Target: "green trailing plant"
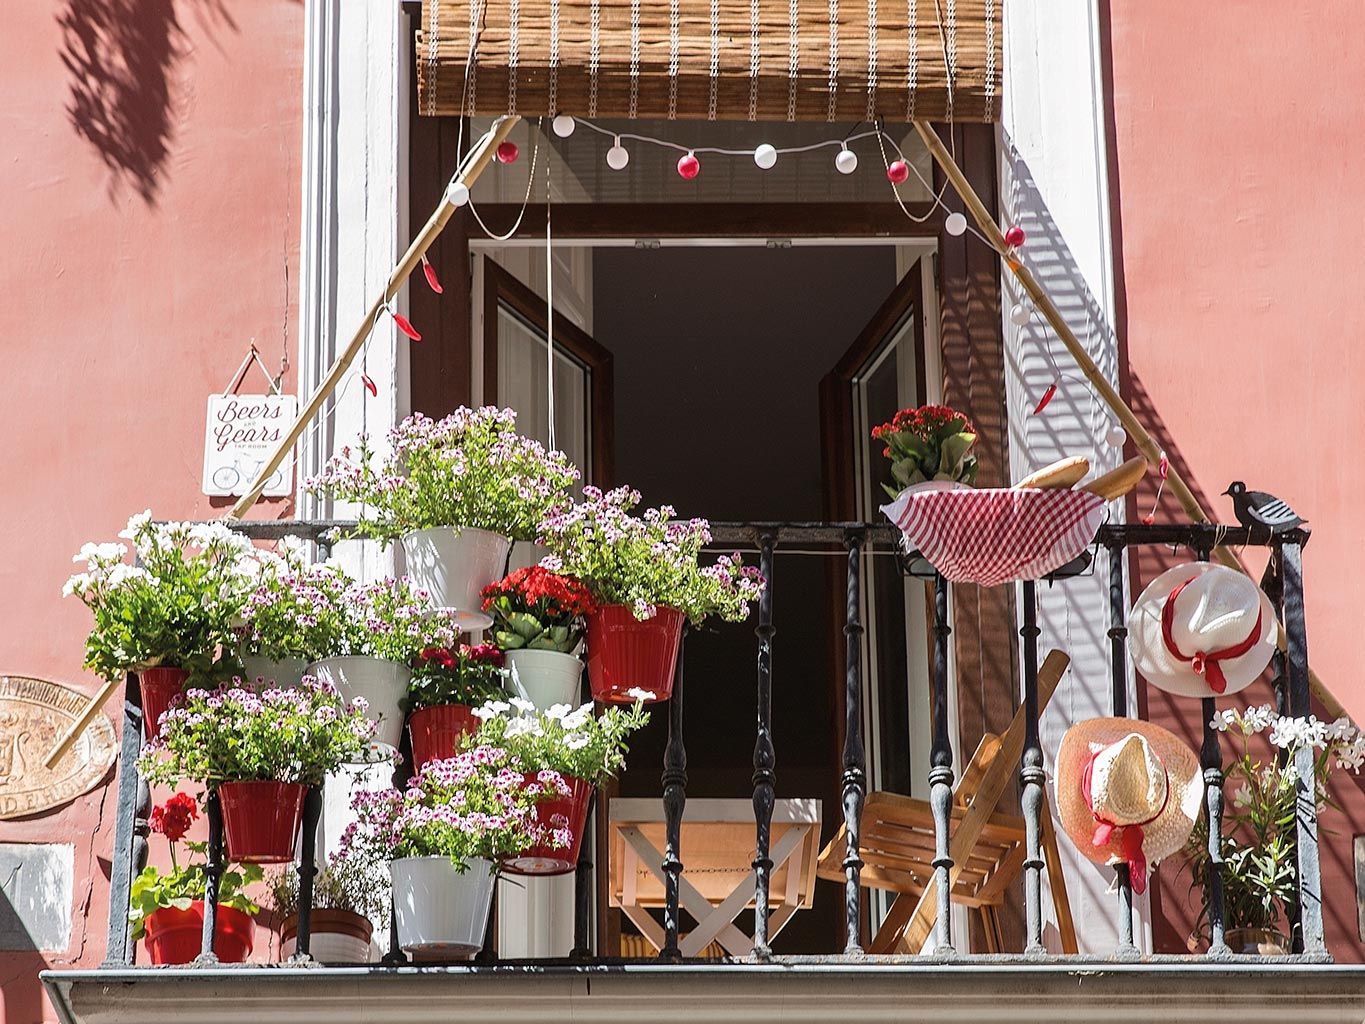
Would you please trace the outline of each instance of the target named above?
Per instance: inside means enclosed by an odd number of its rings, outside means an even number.
[[[971,452],[978,436],[966,416],[947,406],[926,405],[899,411],[892,420],[873,429],[871,437],[884,443],[884,454],[891,462],[892,483],[882,485],[893,499],[909,486],[931,480],[948,481],[971,485],[976,478],[977,460]]]
[[[526,649],[573,653],[583,639],[586,616],[594,610],[595,603],[588,587],[576,580],[556,574],[538,565],[516,570],[503,579],[482,590],[483,610],[493,616],[492,640],[503,651]]]

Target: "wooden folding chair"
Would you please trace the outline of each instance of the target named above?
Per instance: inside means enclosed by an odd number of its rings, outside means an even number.
[[[987,952],[1001,952],[1002,941],[998,913],[1008,887],[1018,875],[1026,855],[1024,819],[995,810],[1018,763],[1025,739],[1022,708],[1002,736],[985,735],[964,770],[954,793],[950,850],[954,863],[950,872],[951,900],[978,910],[982,921]],[[928,802],[892,793],[872,792],[865,801],[860,832],[861,885],[898,894],[868,950],[873,953],[919,953],[932,930],[937,915],[933,816]],[[1077,952],[1077,943],[1051,817],[1045,799],[1041,814],[1041,843],[1064,952]],[[843,882],[846,832],[842,826],[819,856],[817,877]],[[1070,659],[1053,650],[1039,669],[1039,712],[1050,699]]]

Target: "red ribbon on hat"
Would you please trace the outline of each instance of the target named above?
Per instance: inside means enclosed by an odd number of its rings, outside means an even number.
[[[1141,896],[1146,890],[1148,873],[1147,862],[1143,846],[1145,835],[1144,827],[1158,819],[1165,812],[1170,796],[1169,771],[1165,773],[1167,782],[1165,797],[1161,806],[1155,814],[1141,822],[1125,825],[1118,824],[1102,817],[1094,810],[1091,783],[1093,765],[1100,751],[1092,752],[1084,765],[1081,783],[1083,796],[1096,824],[1092,837],[1092,846],[1104,847],[1110,844],[1116,831],[1118,832],[1122,858],[1128,865],[1133,892]]]
[[[1162,609],[1162,635],[1165,646],[1170,655],[1179,661],[1189,663],[1195,673],[1204,677],[1214,694],[1222,694],[1226,691],[1227,683],[1220,664],[1221,660],[1237,658],[1249,652],[1261,638],[1263,609],[1258,605],[1256,623],[1246,639],[1235,645],[1215,651],[1197,652],[1188,656],[1180,651],[1172,634],[1175,611],[1175,601],[1186,586],[1197,577],[1192,577],[1178,584],[1166,597]]]

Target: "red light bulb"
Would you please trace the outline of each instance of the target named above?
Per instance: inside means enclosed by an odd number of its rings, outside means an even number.
[[[495,152],[496,158],[500,163],[509,164],[513,163],[518,159],[519,153],[519,148],[516,143],[509,141],[504,141],[498,145]]]
[[[902,184],[907,181],[910,173],[908,166],[904,160],[898,159],[889,164],[887,168],[887,177],[890,182],[896,185]]]
[[[694,153],[690,152],[680,158],[677,165],[677,173],[685,180],[693,180],[700,174],[700,163]]]
[[[1021,227],[1014,225],[1009,228],[1005,233],[1004,237],[1007,247],[1016,248],[1023,245],[1026,239],[1026,235],[1024,231]]]

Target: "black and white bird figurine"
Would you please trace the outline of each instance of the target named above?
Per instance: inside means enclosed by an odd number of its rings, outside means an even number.
[[[1267,492],[1248,490],[1242,481],[1234,481],[1223,494],[1232,497],[1235,515],[1239,523],[1248,527],[1263,527],[1276,534],[1289,531],[1305,523],[1286,502]]]

